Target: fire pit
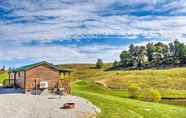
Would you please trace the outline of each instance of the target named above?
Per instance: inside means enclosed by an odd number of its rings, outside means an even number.
[[[74,109],[76,105],[75,103],[65,103],[61,109]]]

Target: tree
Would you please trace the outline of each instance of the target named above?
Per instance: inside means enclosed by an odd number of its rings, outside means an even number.
[[[103,67],[103,63],[102,59],[98,59],[96,63],[96,67],[97,69],[101,69]]]
[[[132,57],[129,52],[130,51],[123,51],[120,55],[121,64],[125,67],[132,66]]]
[[[175,48],[173,43],[171,43],[173,42],[169,43],[169,56],[174,56],[175,54]]]
[[[168,57],[166,58],[168,58],[166,62],[167,65],[174,64],[175,60],[174,54],[176,53],[174,53],[175,47],[174,49],[174,44],[172,42],[168,44]]]
[[[146,45],[147,53],[147,57],[149,62],[152,62],[153,61],[153,57],[155,50],[154,44],[153,43],[149,43]]]
[[[132,43],[129,47],[129,51],[131,58],[131,66],[136,66],[137,62],[137,54],[136,45],[135,47]]]
[[[137,46],[136,48],[137,52],[136,50],[137,54],[137,66],[140,67],[144,64],[145,60],[146,50],[144,46]]]
[[[162,63],[164,62],[165,64],[168,59],[168,46],[167,45],[160,42],[157,43],[153,46],[155,46],[154,59],[153,59],[155,64],[158,65],[164,64]]]
[[[0,69],[2,71],[6,71],[4,70],[6,69],[4,65],[3,68]]]
[[[173,49],[174,55],[173,56],[175,57],[175,61],[178,63],[182,63],[181,64],[185,63],[186,55],[186,48],[185,44],[180,42],[177,40],[175,40],[173,44],[174,50]]]
[[[130,45],[128,50],[124,50],[120,55],[120,62],[118,63],[124,67],[129,67],[133,66],[138,67],[142,67],[146,66],[150,67],[154,65],[158,66],[162,65],[179,64],[186,64],[186,45],[177,40],[176,40],[172,43],[167,44],[169,45],[159,42],[154,44],[152,43],[148,43],[147,45],[143,46],[136,46],[132,44]],[[113,64],[116,65],[116,64],[117,63]],[[147,61],[146,59],[147,57]]]
[[[115,60],[112,66],[112,67],[116,67],[120,64]]]
[[[175,55],[173,56],[179,57],[180,53],[180,48],[182,44],[177,40],[175,40],[174,43],[175,51]]]

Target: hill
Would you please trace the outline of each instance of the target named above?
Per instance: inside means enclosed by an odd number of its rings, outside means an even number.
[[[141,70],[121,71],[103,71],[108,68],[112,65],[106,66],[102,69],[98,69],[92,68],[96,66],[94,65],[84,65],[78,64],[78,66],[76,65],[70,65],[70,66],[75,70],[71,77],[75,80],[92,80],[97,83],[105,86],[109,88],[116,89],[127,90],[130,85],[132,84],[136,84],[141,87],[144,88],[150,88],[150,87],[158,89],[163,97],[166,98],[186,98],[186,69],[185,67],[181,68],[159,69],[151,69]],[[67,68],[69,65],[66,65]]]
[[[89,100],[99,107],[100,107],[102,111],[99,115],[98,113],[98,118],[184,118],[186,117],[185,112],[186,112],[186,108],[182,107],[169,105],[157,103],[145,102],[132,99],[124,98],[122,97],[126,97],[129,95],[123,91],[118,91],[103,87],[103,86],[95,84],[94,82],[85,80],[80,80],[75,82],[72,85],[73,94],[79,96],[83,97]]]
[[[0,71],[0,83],[1,83],[6,79],[8,79],[8,73],[5,71]]]
[[[72,90],[74,95],[80,96],[85,98],[89,100],[102,109],[102,112],[98,116],[98,118],[185,118],[186,116],[184,113],[186,108],[182,107],[186,105],[185,101],[169,101],[163,100],[159,103],[146,102],[132,99],[129,99],[130,96],[127,90],[128,86],[133,83],[137,84],[142,87],[147,88],[151,87],[155,88],[159,90],[163,98],[186,98],[186,91],[185,87],[186,75],[186,68],[157,69],[138,70],[124,71],[103,71],[110,67],[108,66],[102,69],[94,69],[95,65],[78,65],[78,69],[75,65],[74,68],[75,70],[72,76],[76,81],[71,85],[73,86]],[[181,106],[176,106],[180,104]]]

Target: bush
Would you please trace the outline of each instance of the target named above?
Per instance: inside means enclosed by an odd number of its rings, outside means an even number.
[[[138,98],[139,94],[140,94],[141,88],[136,84],[132,84],[128,87],[128,91],[131,98]]]
[[[100,59],[98,59],[96,63],[96,67],[97,69],[101,69],[103,66],[103,61]]]
[[[138,97],[141,98],[143,98],[145,100],[155,102],[159,102],[161,100],[161,96],[160,92],[156,89],[150,88],[146,89],[141,90],[141,91]]]

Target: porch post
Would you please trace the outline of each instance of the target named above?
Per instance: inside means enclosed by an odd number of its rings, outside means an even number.
[[[58,89],[62,86],[61,85],[62,73],[63,72],[59,72],[60,77],[59,78],[57,82],[57,87]]]
[[[68,72],[68,85],[69,91],[68,91],[71,96],[71,89],[70,80],[70,76],[71,72]]]
[[[24,71],[24,90],[26,93],[26,71]]]
[[[9,70],[8,74],[9,78],[8,83],[9,81],[8,85],[9,84],[8,86],[10,87],[10,83],[11,75],[10,76],[11,72]]]
[[[17,72],[15,72],[14,75],[14,88],[16,88],[16,76]]]

